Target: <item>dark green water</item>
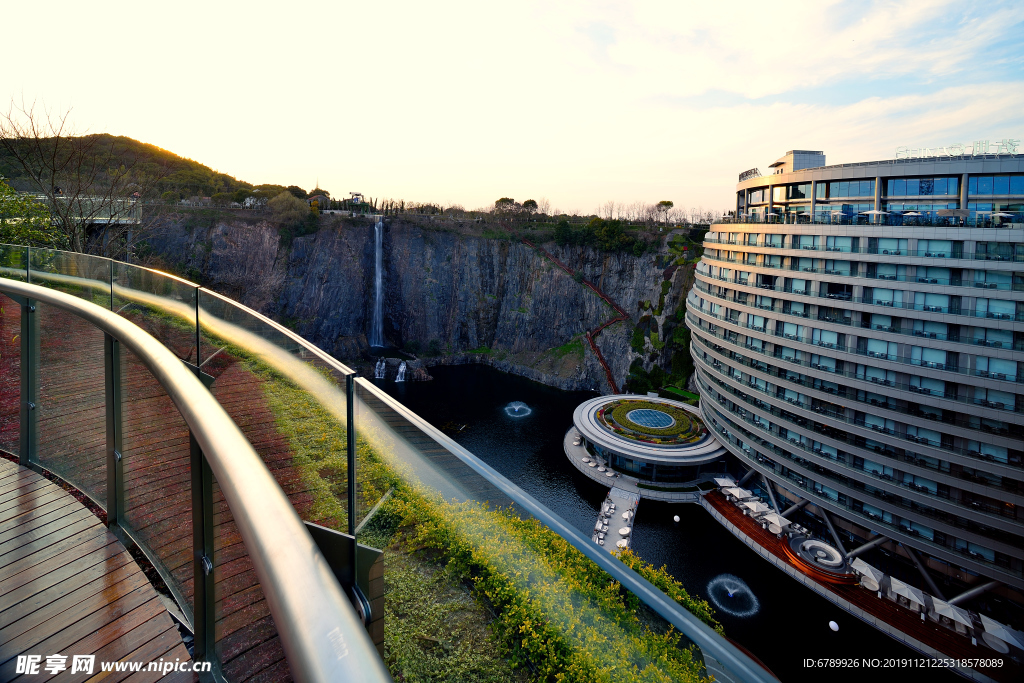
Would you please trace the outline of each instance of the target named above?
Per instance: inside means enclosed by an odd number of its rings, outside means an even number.
[[[804,669],[803,658],[916,658],[920,655],[846,613],[774,568],[734,537],[697,504],[669,504],[644,500],[640,503],[634,528],[634,550],[650,563],[664,565],[691,592],[709,599],[709,584],[723,607],[715,609],[729,636],[755,654],[783,681],[822,680],[894,680],[883,671],[859,669]],[[572,424],[572,412],[578,404],[596,394],[585,392],[565,392],[482,365],[431,368],[435,381],[419,383],[376,382],[389,393],[431,423],[447,430],[460,444],[503,474],[588,537],[607,488],[581,475],[568,461],[562,449],[562,438]],[[531,414],[513,418],[504,409],[514,401],[525,403]],[[937,669],[928,669],[928,681],[960,680],[953,674]],[[829,620],[839,623],[839,632],[829,630]],[[921,670],[903,670],[910,676],[920,675]],[[739,584],[731,576],[746,585],[727,594]]]

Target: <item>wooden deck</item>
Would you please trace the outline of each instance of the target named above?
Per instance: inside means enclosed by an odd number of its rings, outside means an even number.
[[[88,680],[85,674],[70,675],[72,655],[96,655],[94,674],[100,673],[100,662],[151,662],[159,659],[187,661],[191,658],[159,596],[125,548],[86,507],[63,489],[34,472],[0,458],[0,681],[52,679],[43,669],[47,655],[65,654],[67,670],[53,678],[60,680]],[[103,680],[155,681],[193,681],[193,673],[171,673],[162,678],[159,673],[112,674]],[[41,675],[26,677],[16,675],[17,655],[42,655]]]
[[[950,658],[963,659],[1003,659],[1002,668],[990,667],[978,669],[980,673],[998,681],[1016,682],[1024,680],[1024,670],[1007,655],[1002,655],[990,649],[972,645],[970,639],[930,620],[922,621],[918,613],[906,609],[889,600],[882,598],[858,585],[828,583],[809,573],[806,566],[793,562],[784,549],[782,540],[765,530],[751,518],[746,516],[735,506],[728,502],[720,492],[713,491],[704,496],[704,501],[709,504],[729,522],[734,525],[752,540],[779,560],[817,583],[822,590],[818,591],[834,602],[838,599],[846,602],[878,620]]]

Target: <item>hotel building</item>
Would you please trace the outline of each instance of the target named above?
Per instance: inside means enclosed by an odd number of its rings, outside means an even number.
[[[948,597],[972,588],[1000,600],[1019,618],[1024,590],[1024,155],[1012,154],[906,159],[826,166],[823,152],[793,150],[771,165],[771,174],[747,171],[736,187],[735,214],[710,227],[686,307],[703,417],[732,455],[747,486],[757,486],[782,511],[800,505],[820,522],[821,533],[846,555],[871,538],[894,559],[920,571],[925,590]]]

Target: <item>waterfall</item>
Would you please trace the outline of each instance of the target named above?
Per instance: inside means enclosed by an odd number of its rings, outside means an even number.
[[[406,362],[402,361],[399,366],[397,376],[395,382],[405,382]]]
[[[369,343],[371,347],[381,347],[385,346],[383,334],[383,270],[382,259],[383,231],[384,227],[383,218],[379,217],[375,225],[375,263],[374,286],[374,304]]]
[[[384,358],[380,358],[375,366],[375,373],[374,375],[376,379],[380,379],[385,377],[386,367],[386,362]]]

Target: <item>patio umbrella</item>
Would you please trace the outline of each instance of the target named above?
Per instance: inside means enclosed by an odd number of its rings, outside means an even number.
[[[1024,649],[1024,635],[1018,633],[1009,629],[1000,623],[993,620],[982,614],[980,616],[985,632],[994,636],[1007,643],[1012,644],[1020,648]]]
[[[714,478],[715,484],[721,488],[726,488],[735,487],[735,481],[731,478],[726,477],[724,478]]]
[[[892,592],[896,594],[904,597],[923,606],[926,602],[922,591],[903,582],[893,577],[890,577]]]
[[[742,504],[744,508],[745,506],[752,514],[756,515],[761,514],[770,510],[770,508],[759,501],[747,501]]]
[[[905,216],[920,216],[924,215],[924,214],[920,212],[912,211],[913,212],[908,212],[901,215]]]
[[[995,213],[991,213],[992,217],[1012,217],[1016,214],[1011,213],[1001,212],[993,212]]]
[[[872,215],[888,215],[889,212],[878,210],[869,210],[867,211],[860,212],[861,214]]]
[[[791,521],[774,512],[770,512],[761,519],[771,524],[775,524],[782,529],[791,524]]]
[[[884,573],[863,561],[861,558],[857,557],[851,564],[852,568],[859,573],[864,576],[871,579],[876,582],[880,582],[885,575]]]
[[[941,209],[937,211],[937,215],[941,216],[962,217],[969,217],[970,213],[969,209]]]
[[[967,611],[961,608],[934,597],[933,598],[933,612],[938,615],[943,616],[960,623],[968,627],[973,627],[973,623]]]

